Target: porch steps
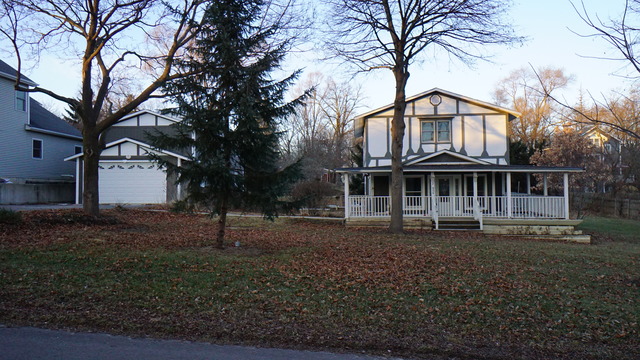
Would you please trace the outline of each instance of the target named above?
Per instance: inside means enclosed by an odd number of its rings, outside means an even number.
[[[455,231],[479,231],[481,230],[479,221],[473,219],[463,218],[440,218],[438,222],[438,230]],[[434,228],[435,230],[435,223]]]

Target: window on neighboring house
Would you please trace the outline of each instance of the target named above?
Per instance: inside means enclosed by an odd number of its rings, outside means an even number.
[[[43,141],[39,139],[32,139],[32,157],[35,159],[42,159],[43,157]]]
[[[451,142],[451,122],[450,118],[445,120],[423,120],[421,123],[421,142],[426,143],[446,143]]]
[[[20,91],[16,90],[16,110],[21,111],[26,111],[27,109],[27,93],[23,91]]]
[[[74,151],[74,155],[76,155],[82,153],[82,146],[76,145],[75,146]]]

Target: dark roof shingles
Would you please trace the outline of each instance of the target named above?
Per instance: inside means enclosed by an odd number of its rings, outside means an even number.
[[[80,137],[81,135],[80,131],[69,124],[65,121],[49,111],[34,99],[30,99],[30,125],[35,128],[61,133],[67,135],[76,136]]]
[[[14,78],[14,80],[18,73],[16,69],[4,62],[5,61],[0,60],[0,73],[3,73],[8,75]],[[35,82],[23,74],[21,75],[22,81],[29,82],[35,84]]]

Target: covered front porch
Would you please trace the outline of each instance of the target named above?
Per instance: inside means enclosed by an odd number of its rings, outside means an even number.
[[[468,218],[477,221],[482,229],[485,219],[511,219],[534,220],[569,219],[569,175],[583,170],[579,168],[569,168],[498,165],[440,165],[422,166],[404,166],[403,187],[403,214],[405,218],[429,218],[437,230],[443,218]],[[390,216],[391,209],[390,186],[391,167],[374,167],[342,169],[345,195],[345,219],[377,219],[381,220]],[[364,194],[352,195],[349,190],[350,186],[350,178],[356,174],[364,177]],[[536,181],[539,185],[534,189]],[[552,177],[555,183],[550,183]]]

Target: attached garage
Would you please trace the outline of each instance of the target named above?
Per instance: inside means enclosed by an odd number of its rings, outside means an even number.
[[[99,181],[100,203],[107,204],[158,204],[167,202],[167,174],[154,163],[150,161],[123,161],[121,162],[100,162],[99,169]]]

